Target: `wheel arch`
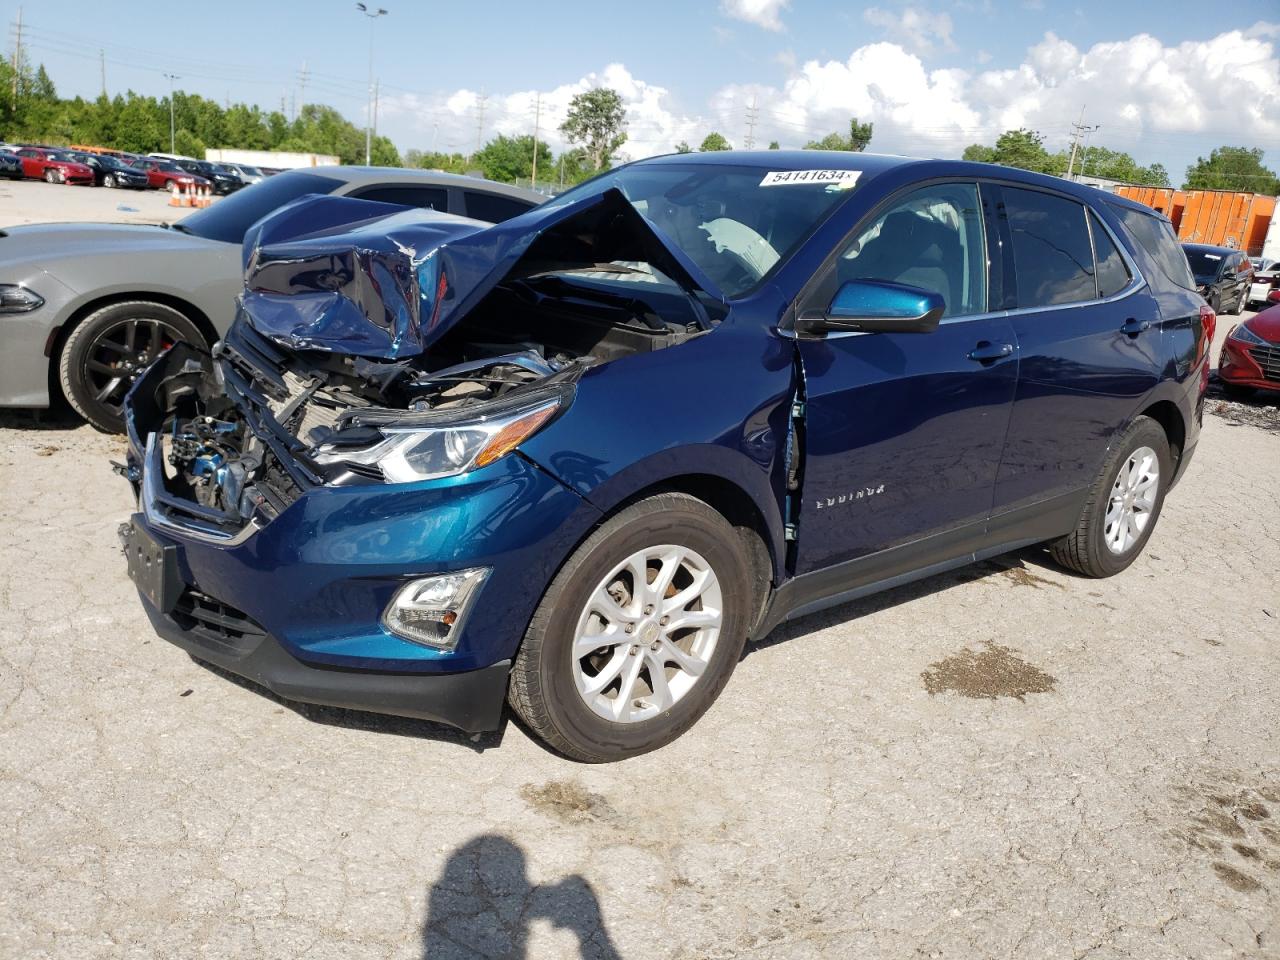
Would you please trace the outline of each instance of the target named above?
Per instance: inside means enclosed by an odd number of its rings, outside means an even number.
[[[1176,404],[1172,400],[1163,399],[1150,404],[1141,411],[1139,415],[1148,417],[1156,421],[1164,431],[1170,447],[1170,451],[1175,464],[1175,477],[1181,466],[1185,448],[1187,429],[1182,413]]]
[[[175,310],[191,320],[206,340],[206,345],[212,345],[218,338],[217,331],[208,317],[203,311],[188,300],[167,293],[135,290],[131,291],[115,292],[95,297],[77,306],[61,324],[51,330],[46,341],[45,355],[49,361],[49,388],[51,402],[56,396],[65,400],[58,371],[62,351],[71,332],[89,316],[98,310],[119,303],[138,301],[154,302]]]

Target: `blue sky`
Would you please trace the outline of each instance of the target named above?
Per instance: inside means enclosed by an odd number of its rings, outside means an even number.
[[[1102,124],[1093,142],[1131,151],[1141,162],[1163,161],[1176,179],[1195,156],[1225,142],[1263,146],[1273,167],[1280,163],[1280,26],[1258,22],[1269,4],[1230,7],[1196,2],[1163,4],[1157,17],[1147,5],[1039,0],[938,0],[855,5],[803,0],[657,0],[624,6],[570,1],[535,7],[519,3],[453,4],[384,0],[391,12],[375,24],[375,67],[382,92],[378,126],[401,147],[470,149],[476,144],[479,91],[486,93],[484,135],[533,131],[535,98],[541,97],[543,131],[552,135],[573,92],[604,82],[624,92],[631,122],[630,156],[666,151],[679,139],[696,143],[712,128],[742,146],[749,104],[760,107],[756,141],[794,145],[845,125],[851,113],[877,123],[872,150],[954,156],[969,142],[989,142],[1008,125],[1041,129],[1051,147],[1062,146],[1083,105],[1086,122]],[[179,87],[219,99],[245,100],[276,108],[298,94],[304,61],[309,72],[305,100],[327,102],[363,123],[369,25],[347,0],[280,0],[252,3],[126,5],[113,17],[102,0],[42,0],[22,5],[29,57],[45,63],[63,95],[93,95],[101,88],[99,50],[105,53],[108,91],[166,92],[165,72],[177,73]],[[5,20],[16,21],[18,5],[5,4]]]

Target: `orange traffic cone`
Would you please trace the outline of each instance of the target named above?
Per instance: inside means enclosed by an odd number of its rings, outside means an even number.
[[[212,205],[212,192],[210,187],[203,188],[202,207],[208,207]]]
[[[171,181],[169,206],[178,207],[184,206],[182,184]]]

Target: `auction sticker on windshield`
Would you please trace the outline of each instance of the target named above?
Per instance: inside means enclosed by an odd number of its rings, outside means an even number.
[[[775,171],[767,173],[760,183],[760,187],[800,184],[818,184],[837,185],[846,189],[854,187],[862,171],[848,170],[815,169],[809,170]]]

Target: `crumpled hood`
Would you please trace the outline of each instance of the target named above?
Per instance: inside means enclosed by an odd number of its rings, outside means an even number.
[[[245,239],[245,289],[240,318],[262,334],[293,350],[315,350],[391,359],[414,357],[425,351],[503,281],[550,270],[582,267],[616,260],[648,262],[692,293],[699,289],[718,298],[717,290],[685,256],[662,237],[615,188],[573,203],[532,210],[502,224],[492,225],[439,213],[339,197],[304,197],[256,224]]]

